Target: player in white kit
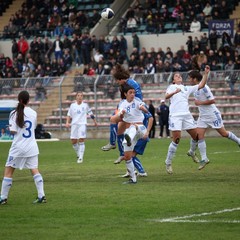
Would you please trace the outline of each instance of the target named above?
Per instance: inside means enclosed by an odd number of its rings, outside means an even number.
[[[18,100],[19,102],[15,110],[10,113],[9,120],[9,129],[11,133],[14,137],[12,144],[10,148],[8,158],[5,165],[4,177],[2,181],[0,204],[3,205],[7,203],[9,192],[12,185],[12,177],[15,169],[21,169],[25,168],[30,169],[38,192],[38,196],[34,203],[46,203],[46,200],[44,190],[43,178],[38,169],[38,157],[39,151],[37,143],[35,137],[35,131],[37,120],[37,113],[32,109],[27,106],[30,97],[28,91],[21,91],[18,96]]]
[[[185,130],[189,133],[193,140],[195,145],[197,145],[198,138],[197,137],[197,133],[196,124],[192,115],[189,110],[189,105],[188,100],[190,95],[197,91],[205,86],[210,70],[209,66],[205,66],[205,72],[203,76],[202,80],[198,85],[192,86],[184,86],[182,83],[182,76],[178,73],[174,73],[173,78],[173,83],[167,89],[165,97],[166,99],[170,99],[169,116],[169,128],[172,132],[172,141],[169,146],[168,151],[167,157],[165,161],[167,173],[171,174],[173,173],[172,166],[172,160],[177,150],[178,145],[181,137],[181,130]]]
[[[200,165],[198,169],[200,170],[204,168],[209,162],[206,152],[206,143],[204,138],[207,128],[212,128],[216,130],[222,137],[225,137],[235,142],[240,146],[240,139],[235,134],[230,131],[227,131],[224,126],[221,114],[215,104],[215,100],[211,90],[207,84],[205,87],[196,91],[194,94],[195,101],[195,105],[198,106],[199,112],[199,116],[197,122],[198,144],[198,146],[201,157]],[[189,73],[190,82],[194,85],[199,83],[201,78],[201,74],[198,78],[198,71],[194,70]]]
[[[97,126],[97,123],[93,113],[91,109],[87,103],[83,101],[83,93],[81,92],[77,92],[76,96],[76,100],[75,102],[71,104],[67,114],[66,126],[68,129],[71,125],[71,133],[70,137],[72,144],[77,156],[77,163],[82,163],[85,150],[85,140],[87,132],[87,116],[89,115],[94,122],[95,126]]]
[[[127,169],[129,173],[130,177],[129,181],[124,183],[136,183],[137,179],[135,174],[133,160],[132,162],[133,151],[137,141],[141,138],[147,139],[149,133],[143,123],[144,117],[143,112],[147,113],[148,111],[145,106],[144,102],[138,98],[135,97],[135,88],[127,84],[126,83],[122,89],[126,99],[123,99],[119,104],[118,109],[118,113],[111,117],[117,122],[122,121],[125,123],[126,129],[124,133],[123,147],[124,149],[124,156],[123,160],[125,160]]]

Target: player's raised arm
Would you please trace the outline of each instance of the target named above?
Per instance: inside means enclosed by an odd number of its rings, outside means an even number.
[[[210,70],[210,67],[207,65],[206,65],[202,80],[201,81],[199,84],[198,89],[200,89],[204,87],[207,81]]]

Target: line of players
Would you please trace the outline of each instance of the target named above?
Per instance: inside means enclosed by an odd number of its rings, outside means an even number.
[[[223,137],[225,137],[235,142],[240,146],[240,139],[233,133],[225,129],[220,111],[216,108],[214,97],[210,89],[206,84],[210,70],[209,66],[206,66],[203,75],[197,70],[193,70],[188,73],[191,86],[186,86],[182,84],[182,76],[178,73],[174,73],[172,84],[167,87],[165,98],[170,100],[169,129],[172,133],[172,141],[169,146],[167,156],[165,161],[167,173],[173,174],[172,161],[181,138],[181,131],[186,130],[191,137],[190,148],[186,155],[191,157],[195,163],[199,163],[198,169],[201,170],[209,163],[206,150],[206,143],[204,138],[206,130],[210,127],[216,130]],[[135,156],[138,154],[142,155],[149,140],[147,136],[152,124],[152,117],[147,108],[141,109],[135,101],[140,101],[140,105],[144,105],[140,86],[135,80],[131,79],[128,73],[122,66],[118,65],[114,74],[114,77],[120,88],[122,100],[119,104],[117,113],[111,117],[110,124],[110,141],[107,145],[102,147],[103,152],[116,148],[116,140],[117,140],[120,156],[114,163],[117,164],[125,159],[127,167],[127,173],[122,177],[131,177],[127,183],[136,183],[134,168],[129,167],[132,160],[134,166],[138,171],[138,176],[147,176],[147,173],[145,172],[140,160]],[[192,93],[195,98],[195,103],[198,107],[199,111],[199,117],[196,124],[194,119],[189,110],[188,98]],[[142,116],[144,116],[145,122],[140,124],[135,118],[139,109],[142,110]],[[130,89],[135,89],[135,96],[134,100],[128,97],[132,93]],[[197,146],[200,153],[201,159],[199,160],[196,154]],[[144,132],[141,132],[141,128],[138,124],[146,126]],[[130,159],[129,155],[130,149],[132,154]]]

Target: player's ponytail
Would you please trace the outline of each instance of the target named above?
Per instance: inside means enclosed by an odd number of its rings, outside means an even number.
[[[17,114],[16,121],[17,125],[21,128],[25,127],[24,126],[24,109],[25,105],[27,105],[29,101],[29,99],[30,97],[28,92],[26,91],[21,91],[18,96],[18,101],[19,101],[17,106],[14,112],[13,111],[13,115],[15,113]]]

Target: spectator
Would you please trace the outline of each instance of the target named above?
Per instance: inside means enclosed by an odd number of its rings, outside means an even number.
[[[223,32],[222,37],[222,43],[221,48],[227,47],[228,48],[232,47],[232,45],[231,38],[227,32]]]
[[[198,22],[196,18],[194,18],[190,26],[190,32],[194,33],[199,32],[200,32],[201,28],[201,23],[199,21]]]
[[[66,70],[69,70],[72,64],[72,58],[70,54],[70,50],[69,49],[65,49],[64,52],[63,56],[62,59],[63,57],[64,66]]]
[[[177,21],[177,29],[179,29],[183,31],[184,32],[188,32],[189,30],[189,26],[188,21],[186,17],[183,12],[181,13],[180,14],[180,15]]]
[[[50,39],[46,36],[44,40],[43,47],[43,53],[45,57],[46,58],[50,59],[51,57],[53,44],[51,40],[48,40]]]
[[[159,138],[163,138],[164,126],[166,131],[166,135],[169,139],[170,138],[169,123],[169,107],[165,104],[165,100],[161,100],[161,104],[158,108],[157,110],[157,114],[159,118],[159,123],[160,129]]]
[[[126,27],[128,32],[135,32],[137,28],[137,23],[135,19],[135,18],[130,17],[127,21],[127,23]]]
[[[215,29],[212,29],[210,32],[209,37],[210,49],[214,51],[218,50],[217,49],[217,41],[218,37]]]
[[[18,52],[22,54],[23,61],[25,61],[25,59],[27,52],[29,49],[29,45],[27,41],[24,36],[21,36],[18,42]]]
[[[206,4],[203,10],[204,16],[207,17],[211,16],[212,11],[212,7],[209,2],[206,2]]]
[[[239,22],[238,27],[235,33],[234,38],[234,46],[236,47],[240,45],[240,24]]]
[[[132,34],[132,40],[133,48],[136,48],[139,53],[140,47],[140,43],[138,35],[134,32]]]
[[[56,36],[56,40],[53,42],[53,46],[52,46],[55,56],[56,60],[60,59],[61,57],[62,59],[63,51],[63,43],[60,38],[60,36]]]
[[[188,36],[188,39],[186,43],[188,50],[189,54],[192,55],[193,53],[193,43],[192,36]]]
[[[95,9],[93,9],[93,14],[91,18],[90,16],[89,23],[89,27],[92,28],[96,25],[101,18],[101,16],[97,10]]]
[[[40,82],[37,82],[35,86],[35,101],[44,101],[46,98],[46,90],[42,85]]]
[[[206,52],[206,51],[208,44],[208,38],[206,33],[202,33],[204,34],[200,36],[199,47],[201,52],[202,50],[205,54]]]
[[[155,128],[156,124],[155,113],[155,108],[151,99],[150,101],[149,99],[148,104],[148,109],[151,114],[153,118],[153,123],[151,128],[149,132],[149,138],[155,138]]]
[[[112,48],[115,53],[118,49],[119,50],[120,41],[119,40],[117,36],[113,36],[111,43],[111,50]]]
[[[12,58],[13,60],[17,58],[18,52],[18,45],[15,38],[12,40],[12,48],[11,46]]]
[[[126,38],[122,35],[120,36],[119,49],[120,53],[121,57],[122,57],[128,61],[129,60],[128,57],[127,53],[128,45]]]

